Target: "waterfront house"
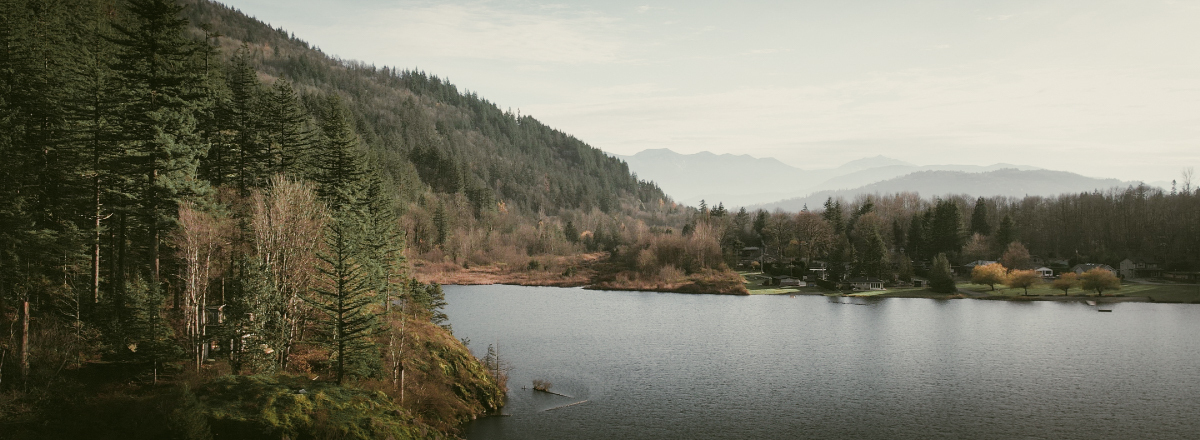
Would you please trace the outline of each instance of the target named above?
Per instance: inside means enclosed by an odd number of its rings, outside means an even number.
[[[779,280],[779,286],[783,286],[802,287],[806,286],[805,282],[793,277],[784,277]]]
[[[808,265],[809,281],[824,280],[828,279],[828,271],[827,264],[822,261],[813,261]]]
[[[857,278],[852,278],[847,281],[854,290],[884,290],[882,279],[863,277],[855,277]]]
[[[1149,263],[1141,260],[1135,261],[1127,258],[1119,263],[1119,272],[1122,277],[1127,279],[1140,278],[1159,278],[1163,276],[1163,272],[1157,263]]]
[[[1088,263],[1084,263],[1076,265],[1069,270],[1077,274],[1082,274],[1092,269],[1099,268],[1112,272],[1114,276],[1119,275],[1117,270],[1108,265],[1104,264]]]
[[[738,264],[742,266],[749,266],[755,262],[761,262],[763,255],[763,249],[756,247],[743,247],[739,253],[739,259]]]

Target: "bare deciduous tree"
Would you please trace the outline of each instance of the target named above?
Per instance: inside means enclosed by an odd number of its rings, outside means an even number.
[[[315,191],[310,184],[294,181],[282,176],[276,176],[271,181],[269,190],[256,192],[253,196],[253,210],[252,226],[255,235],[256,257],[269,278],[270,296],[263,304],[262,323],[268,334],[264,336],[276,356],[276,364],[279,369],[286,368],[289,354],[303,324],[305,313],[302,295],[311,288],[319,262],[317,255],[326,216],[325,207],[317,198]]]

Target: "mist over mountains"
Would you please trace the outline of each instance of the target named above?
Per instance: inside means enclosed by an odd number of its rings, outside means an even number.
[[[650,149],[628,156],[620,156],[640,178],[654,181],[667,193],[684,204],[695,205],[704,199],[710,206],[720,202],[727,206],[798,211],[806,205],[816,208],[828,197],[852,199],[860,194],[917,192],[926,197],[949,194],[967,194],[973,196],[1047,196],[1127,186],[1134,182],[1088,177],[1068,172],[1047,170],[1032,166],[1001,163],[986,166],[949,164],[920,166],[884,156],[878,156],[852,161],[836,168],[818,169],[803,169],[791,166],[773,158],[757,158],[747,155],[700,153],[682,154],[666,149]]]

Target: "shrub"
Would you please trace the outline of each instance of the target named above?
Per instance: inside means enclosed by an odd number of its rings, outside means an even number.
[[[935,258],[929,273],[929,278],[930,290],[937,293],[953,293],[957,290],[949,262],[944,253],[939,253]]]

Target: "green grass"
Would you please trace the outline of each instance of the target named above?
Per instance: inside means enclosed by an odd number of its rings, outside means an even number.
[[[751,295],[767,295],[790,294],[796,294],[800,293],[805,294],[824,293],[824,290],[816,286],[798,287],[763,286],[762,284],[769,276],[759,272],[748,272],[740,271],[739,273],[745,281],[745,286]]]
[[[1159,285],[1137,284],[1127,284],[1119,291],[1126,296],[1143,296],[1148,297],[1157,302],[1180,302],[1193,303],[1200,302],[1200,285],[1190,284],[1167,284]]]
[[[1146,284],[1124,283],[1120,289],[1104,291],[1104,296],[1147,297],[1156,302],[1200,302],[1200,285],[1182,284]],[[1024,296],[1024,290],[1019,288],[1011,288],[1007,286],[998,284],[994,292],[986,285],[967,283],[958,283],[959,288],[996,296]],[[1054,288],[1048,282],[1029,288],[1028,296],[1063,296],[1063,291]],[[1093,296],[1095,291],[1085,291],[1079,288],[1074,288],[1069,291],[1069,296]]]

